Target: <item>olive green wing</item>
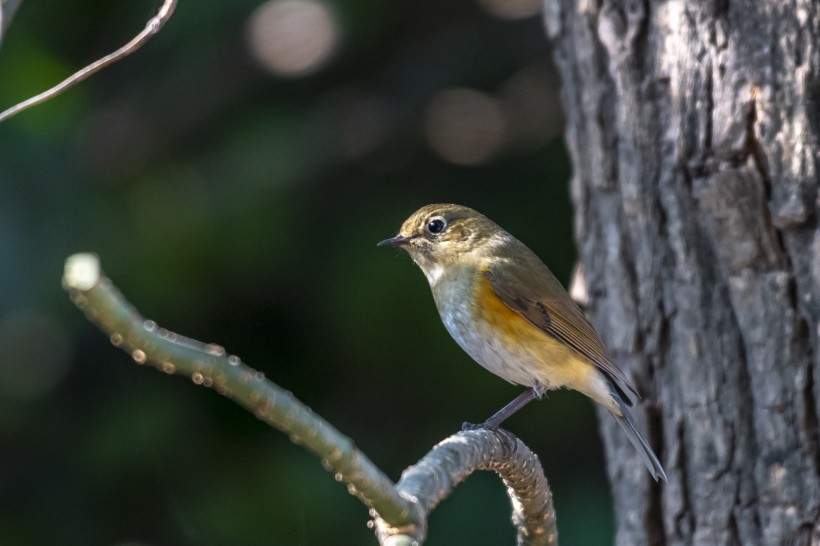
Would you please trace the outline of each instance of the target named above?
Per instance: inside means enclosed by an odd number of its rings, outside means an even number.
[[[535,326],[550,336],[563,343],[591,362],[612,379],[615,387],[626,403],[631,405],[632,399],[639,396],[635,387],[612,361],[607,350],[592,326],[585,316],[545,265],[539,260],[535,263],[522,264],[506,262],[503,267],[493,267],[484,271],[496,295],[509,307]],[[627,395],[621,387],[626,387],[635,397]]]

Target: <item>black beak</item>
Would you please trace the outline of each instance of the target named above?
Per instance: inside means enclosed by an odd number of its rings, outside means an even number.
[[[378,243],[377,246],[384,246],[401,247],[409,243],[411,239],[407,237],[401,236],[397,236],[392,238],[386,239]]]

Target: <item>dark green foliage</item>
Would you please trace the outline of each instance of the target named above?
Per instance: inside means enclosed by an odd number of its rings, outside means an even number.
[[[568,192],[570,169],[555,122],[530,140],[520,136],[482,166],[456,167],[436,157],[425,145],[422,121],[427,103],[444,88],[467,87],[498,95],[525,66],[550,78],[548,48],[537,17],[515,22],[495,20],[470,2],[348,0],[334,4],[344,35],[343,48],[323,71],[293,81],[268,75],[249,57],[243,35],[248,17],[260,2],[182,1],[168,26],[141,51],[52,101],[0,125],[0,492],[0,544],[375,544],[365,509],[325,472],[317,460],[216,393],[138,366],[108,343],[69,302],[59,285],[63,260],[76,251],[97,251],[107,272],[142,313],[169,329],[223,346],[295,394],[350,437],[394,478],[465,421],[480,422],[519,392],[470,361],[443,331],[423,277],[401,253],[375,247],[411,212],[427,202],[457,201],[484,212],[530,246],[566,281],[574,258]],[[122,43],[139,30],[158,2],[44,2],[24,1],[0,50],[0,104],[3,108],[36,93]],[[526,408],[507,423],[541,458],[553,487],[563,546],[611,541],[611,512],[593,406],[579,395],[559,393]],[[434,513],[428,544],[500,544],[514,540],[502,484],[490,475],[474,476]],[[370,98],[387,108],[374,145],[349,151],[341,137]],[[560,107],[553,94],[542,101],[553,117]]]

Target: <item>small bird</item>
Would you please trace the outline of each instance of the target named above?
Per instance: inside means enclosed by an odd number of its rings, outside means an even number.
[[[450,335],[480,365],[509,382],[530,388],[482,424],[493,430],[519,409],[548,390],[565,387],[581,392],[608,410],[625,432],[655,480],[667,478],[659,460],[637,428],[628,408],[639,398],[636,388],[614,363],[593,327],[544,263],[527,247],[485,216],[467,207],[450,204],[434,204],[420,208],[404,222],[397,236],[382,241],[377,245],[399,247],[406,251],[427,277],[441,318]]]

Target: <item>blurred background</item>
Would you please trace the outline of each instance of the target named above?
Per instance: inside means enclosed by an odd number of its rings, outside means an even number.
[[[145,316],[178,333],[221,344],[305,402],[346,434],[393,479],[466,421],[480,422],[521,391],[475,365],[444,332],[423,275],[401,251],[375,247],[420,205],[451,201],[479,209],[526,243],[566,282],[575,257],[568,190],[570,165],[563,145],[559,87],[540,19],[540,0],[232,0],[182,0],[168,26],[143,49],[56,99],[0,125],[0,544],[290,545],[375,544],[365,508],[325,471],[317,459],[215,392],[134,364],[74,309],[59,284],[65,257],[77,251],[97,252],[107,273]],[[0,47],[0,110],[39,92],[129,40],[158,8],[160,1],[26,0]],[[612,512],[593,404],[576,393],[557,392],[521,411],[506,424],[538,454],[552,483],[563,546],[612,543]],[[431,516],[428,545],[513,544],[509,500],[496,476],[481,472],[468,479]]]

